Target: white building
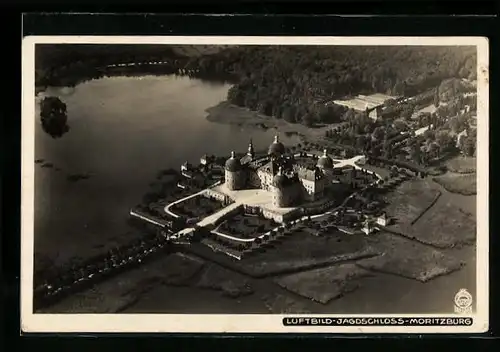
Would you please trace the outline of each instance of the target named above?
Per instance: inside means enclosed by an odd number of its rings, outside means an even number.
[[[384,212],[381,216],[377,217],[376,222],[378,225],[386,227],[389,223],[388,219],[385,213]]]

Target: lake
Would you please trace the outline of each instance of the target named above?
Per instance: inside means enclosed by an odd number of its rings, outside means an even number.
[[[205,110],[226,99],[229,85],[209,83],[184,77],[170,76],[146,76],[142,77],[109,77],[82,83],[73,88],[49,88],[38,96],[37,101],[44,95],[58,96],[67,104],[69,132],[55,140],[42,129],[37,110],[36,124],[35,157],[53,165],[47,168],[37,163],[35,174],[35,237],[36,261],[48,258],[60,264],[76,256],[82,257],[101,253],[106,249],[141,235],[127,225],[128,213],[131,207],[138,203],[160,170],[168,168],[178,169],[183,161],[197,162],[202,154],[230,155],[231,150],[244,152],[251,137],[257,150],[266,148],[273,140],[274,130],[244,129],[238,126],[212,123],[207,120]],[[464,269],[425,284],[388,275],[380,275],[365,281],[361,289],[328,305],[329,312],[364,313],[383,312],[434,311],[442,309],[453,309],[453,295],[464,286],[475,296],[475,248],[465,248],[460,255],[468,264]],[[129,312],[154,310],[165,311],[198,312],[210,313],[226,306],[229,299],[217,294],[183,288],[165,288],[153,292]],[[265,308],[249,299],[241,301],[241,309],[236,308],[234,301],[228,306],[231,312],[265,312]],[[475,215],[475,198],[447,194],[450,198]],[[74,182],[68,181],[67,176],[75,174],[89,174],[89,178]],[[281,135],[283,143],[296,143],[296,138]],[[193,306],[193,299],[204,303]]]
[[[184,161],[197,162],[203,154],[230,155],[231,150],[245,152],[252,137],[256,150],[267,148],[273,140],[274,130],[245,130],[237,126],[212,123],[206,120],[206,109],[226,99],[229,85],[209,83],[199,80],[176,76],[144,76],[140,77],[111,77],[85,82],[73,88],[50,88],[37,96],[58,96],[67,106],[69,131],[60,138],[54,139],[42,129],[37,109],[36,125],[35,158],[53,164],[53,168],[45,168],[38,164],[35,173],[35,245],[36,251],[60,262],[66,261],[75,255],[98,253],[114,242],[122,242],[134,235],[126,222],[130,208],[138,203],[160,170],[168,168],[178,169]],[[89,174],[90,178],[76,182],[67,181],[67,175]],[[280,137],[285,144],[295,140],[284,135]]]

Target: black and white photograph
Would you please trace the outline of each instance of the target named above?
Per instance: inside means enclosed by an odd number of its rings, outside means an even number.
[[[348,332],[362,330],[366,332],[480,332],[488,329],[488,41],[478,37],[84,37],[30,36],[23,41],[22,183],[22,324],[24,331],[167,332]]]

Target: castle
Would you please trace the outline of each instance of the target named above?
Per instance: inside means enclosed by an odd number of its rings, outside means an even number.
[[[253,188],[258,188],[272,192],[272,202],[274,207],[279,208],[293,207],[305,201],[315,201],[324,196],[325,189],[331,177],[334,166],[333,160],[327,154],[326,149],[322,156],[318,158],[316,164],[312,167],[301,164],[292,154],[286,152],[286,148],[279,140],[278,135],[276,135],[273,142],[269,147],[267,155],[256,157],[252,141],[250,141],[247,154],[238,158],[233,150],[230,157],[225,164],[225,186],[231,191]]]

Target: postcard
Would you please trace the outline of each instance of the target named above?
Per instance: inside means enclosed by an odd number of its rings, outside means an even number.
[[[299,333],[476,333],[488,331],[488,215],[489,129],[488,40],[480,37],[324,37],[28,36],[23,39],[22,125],[21,328],[23,332]]]

